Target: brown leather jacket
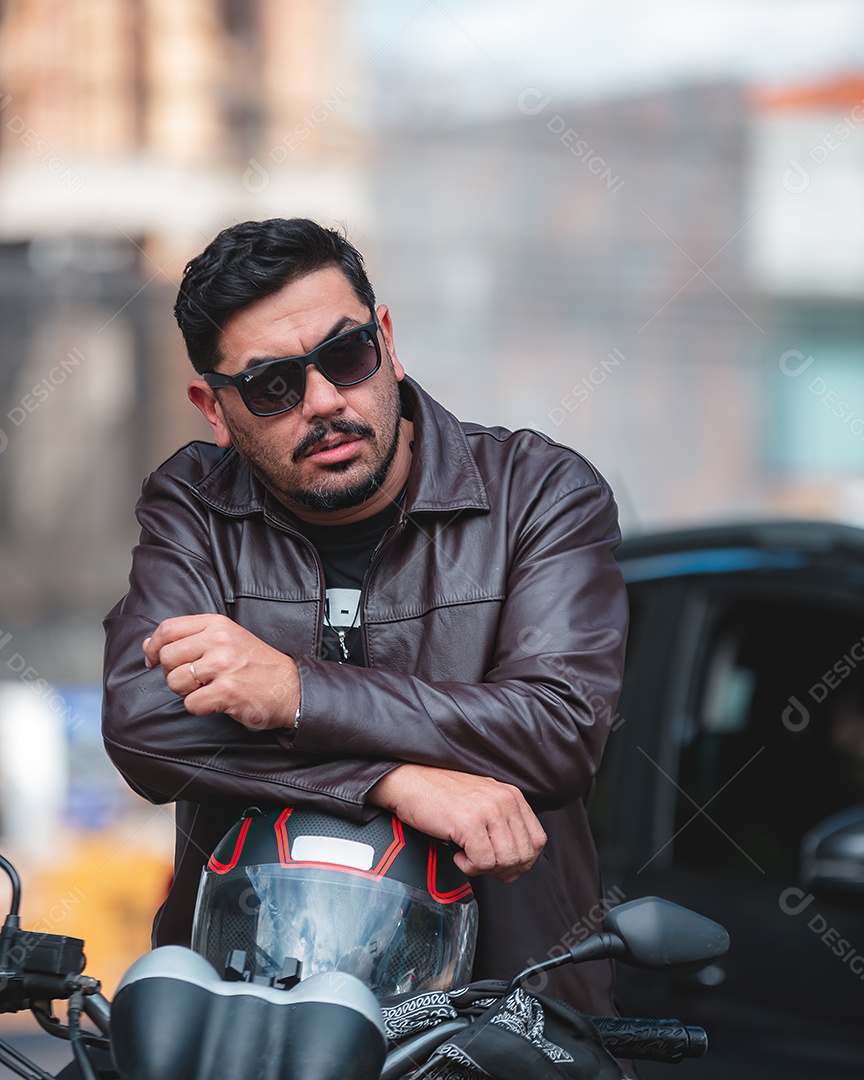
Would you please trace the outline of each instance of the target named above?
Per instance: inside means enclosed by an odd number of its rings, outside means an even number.
[[[598,767],[619,691],[627,619],[626,592],[611,553],[619,540],[615,502],[603,478],[580,455],[537,434],[461,423],[408,378],[402,383],[404,408],[415,424],[414,456],[405,501],[367,574],[361,615],[368,668],[344,666],[316,658],[320,651],[324,587],[318,554],[292,526],[292,516],[256,481],[238,455],[198,441],[183,448],[147,479],[136,511],[143,533],[134,553],[129,592],[107,616],[103,732],[108,753],[131,787],[154,803],[176,802],[175,881],[154,925],[154,943],[187,943],[201,868],[218,841],[246,806],[306,803],[359,819],[375,811],[364,802],[368,789],[399,762],[410,761],[486,775],[518,786],[541,817],[549,843],[533,869],[511,884],[475,877],[481,924],[475,978],[509,978],[529,963],[560,952],[597,924],[602,884],[583,801]],[[249,730],[222,714],[191,716],[158,669],[146,670],[140,643],[165,617],[202,612],[223,613],[299,662],[303,721],[293,746],[273,733]],[[549,976],[547,991],[593,1013],[610,1011],[611,966],[603,962],[560,969]]]

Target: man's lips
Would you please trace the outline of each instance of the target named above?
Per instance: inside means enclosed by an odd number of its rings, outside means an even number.
[[[327,464],[344,461],[355,454],[360,444],[360,439],[355,436],[341,434],[318,443],[307,451],[304,457],[308,460],[323,464]]]
[[[367,425],[352,421],[336,420],[330,425],[322,424],[309,431],[292,452],[292,460],[297,463],[304,459],[313,459],[324,463],[328,458],[320,455],[334,454],[329,460],[341,461],[351,450],[338,450],[342,446],[352,445],[355,450],[361,439],[368,438],[374,440],[374,430]]]

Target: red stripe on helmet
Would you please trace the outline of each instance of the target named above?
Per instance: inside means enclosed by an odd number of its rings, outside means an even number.
[[[387,849],[379,862],[372,870],[374,874],[384,876],[396,857],[405,846],[404,834],[401,821],[393,815],[392,820],[394,839]]]
[[[287,833],[286,824],[288,819],[292,813],[294,808],[290,807],[282,811],[274,825],[274,829],[280,858],[280,862],[282,866],[287,866],[293,863],[290,852],[290,843]]]
[[[216,858],[214,853],[210,858],[207,865],[209,869],[218,874],[225,874],[235,867],[237,863],[250,826],[252,821],[251,816],[243,822],[230,860],[227,864],[219,862]]]
[[[437,902],[444,904],[454,903],[474,894],[469,881],[462,886],[445,894],[437,890],[437,846],[434,841],[430,841],[427,868],[427,887],[430,894]]]

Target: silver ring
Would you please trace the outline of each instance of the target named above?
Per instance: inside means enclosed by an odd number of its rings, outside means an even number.
[[[200,688],[205,685],[197,676],[194,667],[194,663],[190,663],[189,666],[190,673],[197,684]]]

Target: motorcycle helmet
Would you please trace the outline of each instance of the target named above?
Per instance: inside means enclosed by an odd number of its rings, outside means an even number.
[[[245,952],[246,978],[279,982],[292,966],[301,978],[327,971],[347,972],[361,979],[379,999],[402,994],[452,988],[469,982],[477,934],[477,906],[470,883],[452,861],[454,846],[422,834],[384,811],[366,823],[352,822],[308,808],[290,807],[265,813],[256,809],[247,811],[216,848],[202,873],[193,924],[192,947],[222,972],[235,949]]]

